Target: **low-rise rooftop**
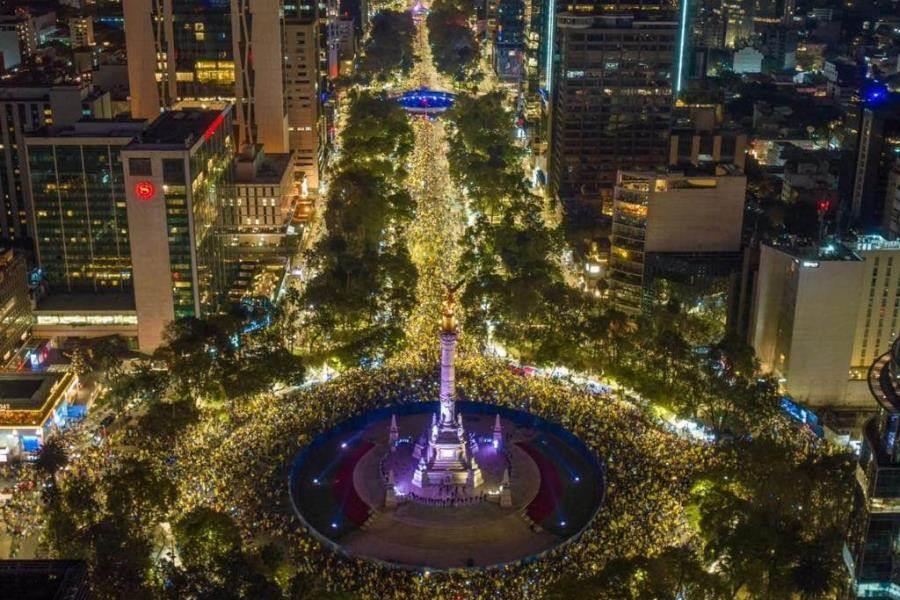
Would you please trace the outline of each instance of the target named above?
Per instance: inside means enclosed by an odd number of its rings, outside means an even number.
[[[161,114],[128,148],[146,146],[182,149],[188,149],[194,146],[203,137],[211,135],[224,120],[225,112],[218,110],[184,109],[182,110],[168,111]]]
[[[73,383],[74,373],[68,371],[63,373],[57,372],[29,373],[0,373],[0,427],[36,427],[43,424],[52,410],[57,406],[62,399],[65,391]]]
[[[796,240],[785,240],[768,245],[799,260],[826,262],[849,261],[862,261],[863,259],[852,249],[838,241],[827,241],[817,244],[803,242]]]
[[[93,138],[126,137],[133,138],[140,134],[147,126],[147,120],[130,119],[86,119],[66,127],[42,127],[25,137],[30,139],[61,138]]]

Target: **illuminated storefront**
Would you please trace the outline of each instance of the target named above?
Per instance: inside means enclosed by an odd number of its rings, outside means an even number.
[[[52,432],[65,428],[71,418],[83,415],[82,408],[74,406],[79,381],[73,371],[63,373],[0,373],[0,463],[23,454],[34,454]]]

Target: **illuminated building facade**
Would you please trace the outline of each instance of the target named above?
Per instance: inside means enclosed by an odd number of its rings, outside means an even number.
[[[843,557],[850,576],[849,598],[893,598],[900,595],[900,555],[895,551],[900,541],[900,430],[900,340],[874,361],[867,377],[870,390],[875,399],[876,415],[865,424],[856,470],[853,511]]]
[[[45,126],[64,126],[71,125],[83,118],[108,118],[112,116],[109,92],[95,92],[92,87],[82,83],[68,83],[61,85],[35,83],[33,79],[12,79],[0,86],[0,192],[2,199],[0,206],[0,233],[5,240],[17,242],[31,237],[31,212],[25,157],[25,136]]]
[[[235,159],[234,182],[234,191],[224,198],[219,215],[221,228],[230,232],[255,233],[282,231],[293,212],[294,190],[290,154],[266,154],[260,146],[247,146]]]
[[[549,191],[569,212],[589,206],[610,213],[617,171],[621,169],[650,170],[667,164],[678,27],[677,14],[669,5],[655,5],[619,12],[611,5],[608,10],[597,9],[597,14],[561,13],[557,16],[558,55],[551,98],[549,163]]]
[[[64,373],[0,373],[0,463],[24,453],[32,454],[38,451],[46,439],[56,431],[65,428],[71,412],[77,410],[83,414],[80,409],[73,408],[78,389],[78,377],[72,370]]]
[[[40,299],[33,311],[34,319],[32,329],[34,338],[63,340],[70,338],[91,338],[115,335],[121,337],[130,347],[137,349],[138,323],[133,294],[105,294],[101,296],[89,293],[73,294],[51,294]]]
[[[36,260],[44,272],[48,289],[52,293],[127,293],[132,289],[131,266],[123,166],[120,151],[140,133],[146,125],[145,121],[82,121],[69,128],[46,128],[26,138],[26,142],[34,216]]]
[[[284,97],[283,68],[283,20],[280,0],[210,0],[202,3],[191,0],[134,0],[123,3],[132,115],[137,118],[154,119],[163,107],[209,103],[218,100],[234,101],[239,143],[262,143],[269,152],[286,152],[288,148],[288,128]]]
[[[0,255],[0,304],[2,308],[0,314],[0,357],[4,361],[8,361],[25,340],[31,327],[32,316],[27,277],[27,269],[24,257],[15,253],[11,250],[5,250]]]
[[[162,341],[163,329],[168,322],[181,317],[202,317],[216,312],[221,308],[226,287],[222,242],[216,231],[220,208],[232,186],[232,162],[234,151],[232,116],[230,106],[221,111],[189,109],[165,112],[138,138],[122,150],[134,285],[135,306],[138,318],[138,340],[141,351],[153,351]]]
[[[285,59],[284,64],[287,107],[289,148],[292,152],[296,177],[302,178],[301,185],[308,192],[312,193],[318,190],[320,169],[324,167],[325,155],[326,125],[321,95],[324,91],[321,77],[324,50],[323,45],[324,36],[317,3],[302,1],[285,5]]]

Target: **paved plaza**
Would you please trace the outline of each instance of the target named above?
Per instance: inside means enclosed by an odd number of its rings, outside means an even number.
[[[418,436],[428,428],[435,402],[415,406],[406,406],[396,420],[401,436],[394,452],[390,452],[389,433],[392,411],[384,410],[360,417],[358,427],[339,426],[311,448],[296,472],[295,503],[307,525],[351,555],[385,561],[399,566],[438,569],[480,567],[508,563],[543,552],[559,544],[578,532],[591,519],[602,497],[602,478],[587,450],[576,447],[525,413],[505,410],[501,423],[505,438],[498,449],[490,442],[495,419],[487,405],[461,404],[476,411],[461,410],[468,432],[480,442],[477,458],[484,477],[484,499],[448,500],[438,505],[407,498],[412,468],[416,465],[410,454]],[[385,507],[388,464],[394,467],[400,502],[396,508]],[[494,493],[509,468],[512,507],[502,509]],[[402,464],[409,465],[406,472],[396,467]]]

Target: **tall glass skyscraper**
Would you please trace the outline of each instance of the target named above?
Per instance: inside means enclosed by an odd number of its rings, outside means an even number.
[[[35,243],[37,261],[44,271],[50,292],[122,292],[131,290],[131,265],[123,171],[120,150],[145,128],[145,121],[86,121],[67,128],[46,128],[26,138],[26,144],[34,211]]]

